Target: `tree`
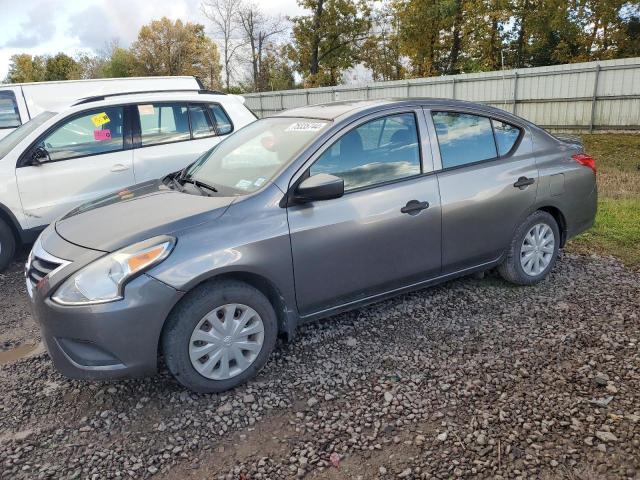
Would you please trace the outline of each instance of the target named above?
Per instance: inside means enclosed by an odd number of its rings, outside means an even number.
[[[509,0],[464,0],[462,4],[463,16],[461,45],[462,49],[458,62],[459,69],[466,72],[475,71],[498,70],[509,61],[509,52],[505,51],[506,43],[508,36],[506,31],[507,25],[510,20],[513,6]],[[460,73],[458,69],[452,69],[449,73]]]
[[[106,60],[98,55],[84,52],[79,54],[75,58],[75,60],[79,65],[81,73],[81,78],[86,79],[90,79],[101,78],[105,76],[104,71]]]
[[[631,57],[640,56],[640,6],[638,6],[638,14],[629,15],[629,18],[624,19],[620,29],[615,34],[614,41],[618,47],[618,57]]]
[[[237,17],[239,23],[244,37],[244,44],[248,45],[250,58],[252,85],[253,91],[261,91],[266,89],[270,79],[269,71],[264,66],[266,50],[273,38],[285,31],[282,17],[272,17],[267,15],[254,3],[248,3],[240,6]]]
[[[309,14],[293,18],[293,34],[294,48],[290,50],[292,59],[295,63],[297,68],[305,77],[305,85],[310,86],[336,85],[341,71],[351,67],[360,61],[359,48],[367,37],[370,25],[368,5],[363,1],[343,0],[299,0],[299,5],[312,12]]]
[[[71,57],[61,52],[54,56],[46,58],[46,66],[45,81],[81,79],[82,71],[80,64]]]
[[[180,19],[174,22],[164,17],[141,28],[136,41],[132,44],[131,52],[135,57],[141,75],[191,75],[199,77],[208,88],[215,88],[220,82],[220,69],[218,52],[215,44],[205,34],[203,25],[189,22],[183,23]],[[112,57],[112,69],[124,68],[128,72],[131,67],[131,58],[124,52],[116,51],[115,64]]]
[[[295,80],[293,67],[288,60],[289,56],[287,50],[290,46],[286,45],[279,48],[273,44],[269,44],[265,49],[265,53],[262,62],[259,84],[262,86],[262,90],[286,90],[295,88]]]
[[[409,58],[413,75],[421,77],[435,75],[442,71],[442,66],[440,60],[445,47],[440,41],[445,27],[443,2],[437,0],[410,0],[406,2],[397,1],[395,5],[400,25],[400,42],[401,52]]]
[[[108,59],[104,66],[103,73],[105,77],[117,78],[120,77],[130,77],[138,75],[140,71],[140,65],[134,53],[130,50],[119,47],[115,47],[112,51]]]
[[[223,69],[225,73],[225,78],[226,90],[229,91],[231,82],[234,75],[234,66],[239,50],[243,45],[240,35],[237,17],[241,7],[241,0],[204,0],[201,6],[202,13],[211,23],[214,30],[214,35],[219,36],[219,40],[222,51],[223,59]]]
[[[403,79],[406,73],[400,49],[399,28],[399,23],[391,4],[384,4],[381,9],[373,11],[371,19],[371,29],[362,46],[362,56],[364,65],[371,70],[374,81],[382,81]]]
[[[11,56],[9,64],[9,70],[6,79],[7,83],[21,83],[43,81],[45,78],[46,69],[45,64],[46,61],[44,57],[38,56],[32,57],[31,55],[24,53],[26,54],[18,54]]]

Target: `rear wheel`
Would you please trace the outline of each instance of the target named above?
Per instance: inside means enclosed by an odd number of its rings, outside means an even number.
[[[532,285],[541,281],[546,277],[553,267],[556,261],[558,253],[560,238],[558,225],[552,215],[543,211],[536,211],[528,217],[518,229],[508,249],[506,259],[498,268],[501,275],[505,280],[521,285]]]
[[[167,366],[176,379],[187,388],[200,393],[222,392],[241,384],[254,377],[265,364],[275,345],[277,334],[277,321],[275,312],[269,301],[260,291],[245,283],[233,281],[220,281],[206,284],[189,293],[172,312],[163,333],[162,348]]]
[[[0,271],[4,270],[12,260],[14,256],[16,245],[15,237],[12,230],[6,222],[0,219]]]

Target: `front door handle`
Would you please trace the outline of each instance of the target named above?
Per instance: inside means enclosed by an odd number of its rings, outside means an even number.
[[[129,169],[129,167],[122,164],[116,164],[112,166],[111,171],[112,172],[120,172],[125,171]]]
[[[412,215],[417,215],[421,211],[429,207],[429,203],[426,201],[421,202],[417,200],[410,200],[405,206],[401,208],[401,213],[406,213]]]
[[[513,185],[513,186],[522,190],[524,190],[527,186],[531,185],[535,182],[535,178],[528,178],[524,176],[522,176],[518,178],[518,179]]]

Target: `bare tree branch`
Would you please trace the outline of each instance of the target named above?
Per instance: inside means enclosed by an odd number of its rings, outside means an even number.
[[[201,6],[201,10],[203,14],[210,22],[216,36],[220,38],[219,45],[222,52],[226,89],[229,90],[234,71],[234,61],[236,60],[238,51],[243,45],[243,40],[239,35],[240,33],[236,19],[242,7],[242,0],[203,0]]]
[[[268,83],[263,66],[265,51],[269,39],[276,37],[286,31],[287,27],[283,16],[269,16],[262,11],[257,3],[251,2],[243,5],[239,12],[238,19],[238,23],[243,32],[245,44],[249,46],[249,60],[251,67],[251,74],[254,91],[260,91],[265,89]]]

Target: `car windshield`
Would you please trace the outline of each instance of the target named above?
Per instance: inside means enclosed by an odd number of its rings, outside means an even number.
[[[5,156],[25,138],[37,128],[56,114],[57,113],[47,111],[41,113],[32,119],[14,130],[5,137],[0,140],[0,160]]]
[[[183,178],[216,187],[222,194],[243,195],[255,191],[268,182],[331,123],[327,120],[284,117],[272,117],[257,121],[237,131],[192,165],[185,173]]]

